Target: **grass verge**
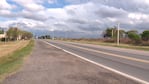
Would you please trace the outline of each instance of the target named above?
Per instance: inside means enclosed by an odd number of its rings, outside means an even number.
[[[64,41],[74,42],[83,43],[92,44],[106,46],[116,47],[122,48],[133,49],[138,50],[149,51],[149,46],[137,46],[129,44],[121,44],[118,46],[115,44],[117,43],[109,43],[98,41],[93,41],[81,40],[77,41],[79,40],[66,40]]]
[[[30,41],[31,40],[25,40],[21,41],[13,41],[0,43],[0,60],[1,58],[1,57],[6,56],[19,49],[21,49],[27,45]]]
[[[34,41],[32,39],[28,44],[28,45],[20,49],[15,51],[11,54],[7,55],[9,56],[5,56],[1,58],[0,59],[0,83],[1,83],[3,79],[11,73],[17,70],[18,68],[19,70],[19,67],[23,64],[23,60],[25,56],[28,56],[31,52],[34,45]]]

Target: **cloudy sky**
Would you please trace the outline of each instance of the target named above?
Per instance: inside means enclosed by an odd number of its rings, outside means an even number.
[[[39,35],[42,34],[49,34],[57,36],[68,37],[93,37],[97,38],[100,37],[101,33],[108,27],[112,27],[116,25],[118,24],[116,23],[121,23],[120,27],[122,28],[120,29],[130,30],[135,29],[139,31],[148,30],[149,30],[149,0],[0,0],[0,26],[8,28],[8,27],[17,25],[21,28],[25,30],[27,30]]]

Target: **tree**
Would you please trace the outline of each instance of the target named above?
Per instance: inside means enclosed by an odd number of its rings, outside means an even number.
[[[146,31],[143,31],[142,35],[141,33],[142,40],[147,41],[149,41],[149,30],[144,30]]]
[[[111,38],[112,36],[112,29],[110,28],[108,28],[105,30],[104,37],[108,37]]]
[[[44,35],[37,38],[41,39],[51,39],[51,36],[49,35]]]
[[[21,39],[26,39],[24,40],[31,39],[33,36],[34,35],[30,32],[24,31],[21,31]]]
[[[127,34],[130,33],[136,33],[137,35],[138,31],[136,30],[131,30],[126,32]]]
[[[108,28],[105,30],[104,37],[115,38],[117,38],[117,33],[118,31],[116,27],[112,27],[114,28]],[[119,30],[119,34],[121,38],[124,37],[125,31],[123,30]]]
[[[17,40],[17,39],[20,34],[20,30],[19,29],[15,27],[13,27],[9,28],[9,30],[7,32],[7,36],[9,40]]]
[[[4,30],[2,29],[0,29],[0,34],[4,34]]]
[[[130,38],[128,36],[128,34],[133,33],[138,34],[138,31],[136,30],[130,30],[126,32],[125,31],[126,37],[126,38]]]
[[[34,35],[30,32],[21,30],[19,28],[15,27],[10,27],[12,28],[8,28],[10,29],[6,32],[8,40],[19,40],[23,39],[27,40],[32,38],[33,36]]]
[[[140,35],[137,34],[133,32],[129,32],[131,33],[128,33],[128,37],[135,43],[140,43],[141,42],[141,38]]]

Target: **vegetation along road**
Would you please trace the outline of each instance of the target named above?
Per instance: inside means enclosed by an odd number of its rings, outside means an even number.
[[[0,52],[1,50],[0,55],[0,82],[6,77],[11,74],[17,71],[19,68],[23,63],[25,57],[29,55],[32,49],[34,41],[33,43],[33,40],[27,40],[25,41],[19,41],[11,42],[1,43],[0,46]]]

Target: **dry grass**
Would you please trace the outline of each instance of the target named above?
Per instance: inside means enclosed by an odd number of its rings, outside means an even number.
[[[0,58],[0,84],[1,84],[2,80],[6,77],[12,74],[14,74],[12,73],[19,69],[19,67],[23,64],[24,58],[30,54],[34,45],[34,41],[32,40],[28,41],[23,41],[11,42],[7,43],[4,45],[12,49],[13,52],[11,52],[7,50],[10,54],[7,54],[1,57]],[[3,46],[4,44],[0,44],[0,46]]]
[[[9,42],[3,43],[5,42],[0,42],[0,57],[9,55],[10,54],[17,50],[22,48],[26,46],[29,42],[30,41],[16,41],[14,42]]]

